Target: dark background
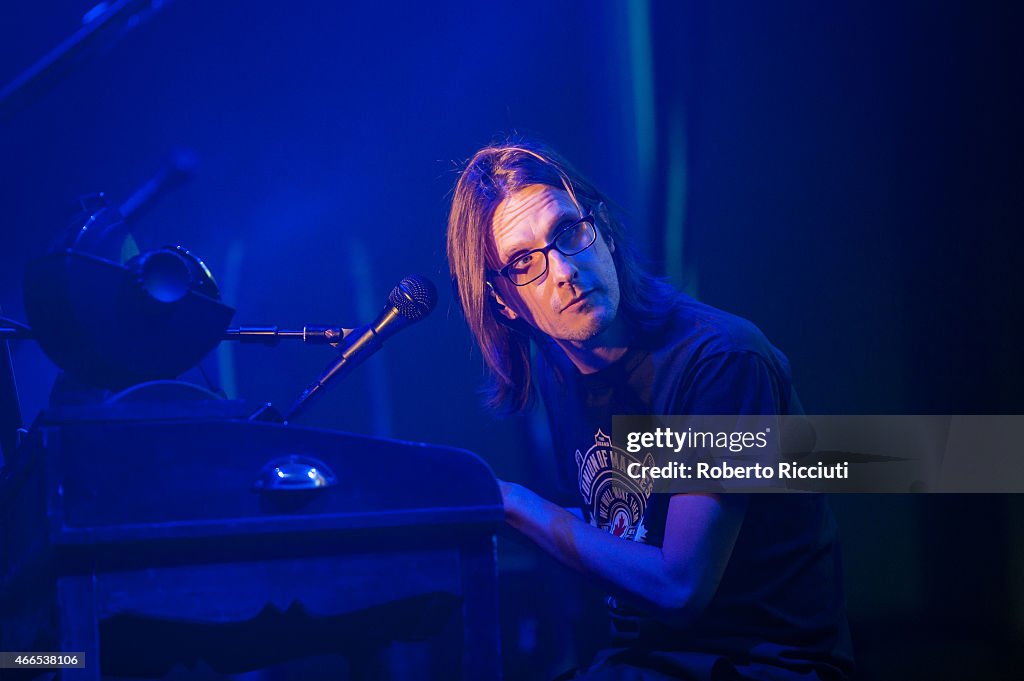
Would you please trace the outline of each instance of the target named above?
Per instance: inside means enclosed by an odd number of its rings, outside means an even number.
[[[443,249],[447,202],[459,162],[502,132],[532,133],[555,145],[617,201],[654,265],[703,301],[753,320],[789,357],[808,413],[1022,413],[1020,222],[1024,168],[1019,121],[1024,114],[1020,12],[1011,3],[879,2],[567,2],[362,4],[174,1],[0,120],[0,308],[24,319],[21,279],[25,266],[64,228],[82,194],[104,190],[116,205],[182,149],[197,159],[194,177],[137,218],[135,235],[144,248],[179,242],[206,260],[240,324],[359,324],[376,313],[392,285],[409,272],[423,272],[438,282],[442,299],[432,317],[390,341],[386,350],[309,410],[305,424],[459,446],[480,453],[500,475],[546,488],[551,466],[542,422],[535,414],[497,421],[478,406],[482,364],[449,291]],[[1017,496],[849,496],[833,498],[845,544],[850,618],[864,678],[1018,678],[1024,632],[1024,505]],[[551,632],[588,617],[586,607],[559,599],[568,577],[515,540],[505,543],[506,664],[512,676],[551,674],[596,643],[590,638],[576,648]],[[205,364],[229,396],[287,405],[330,358],[329,349],[224,345]],[[55,0],[0,7],[0,82],[8,82],[79,27],[90,2]],[[44,405],[56,370],[33,344],[13,345],[23,409],[30,418]]]

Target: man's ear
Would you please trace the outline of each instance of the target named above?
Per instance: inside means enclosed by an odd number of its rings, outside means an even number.
[[[497,311],[511,321],[515,320],[518,316],[517,313],[508,306],[497,292],[492,284],[488,280],[487,287],[493,304],[497,309]]]

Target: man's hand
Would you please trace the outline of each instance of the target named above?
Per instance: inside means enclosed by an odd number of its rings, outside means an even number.
[[[507,521],[512,525],[512,516],[516,514],[520,513],[519,508],[523,503],[521,499],[528,490],[517,484],[501,480],[497,480],[501,493]]]
[[[713,596],[732,551],[745,511],[745,499],[739,496],[721,497],[710,495],[676,495],[670,501],[666,523],[664,545],[660,548],[619,538],[599,528],[589,525],[567,511],[517,484],[499,481],[508,523],[567,566],[598,578],[612,587],[646,603],[677,624],[688,624],[700,613]]]

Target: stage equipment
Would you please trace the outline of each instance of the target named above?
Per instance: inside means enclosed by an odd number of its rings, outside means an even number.
[[[181,246],[167,246],[140,254],[120,212],[99,195],[82,200],[82,210],[50,253],[28,264],[25,280],[25,309],[34,337],[49,358],[73,378],[93,386],[115,390],[146,381],[173,378],[194,366],[219,343],[234,311],[222,302],[211,272],[200,259]]]
[[[162,196],[175,188],[184,184],[194,177],[198,164],[198,156],[193,150],[185,148],[176,148],[168,157],[160,168],[148,180],[138,187],[132,195],[120,205],[120,211],[126,220],[135,220],[149,208]]]
[[[234,340],[244,344],[260,344],[270,346],[276,346],[282,340],[301,340],[305,343],[312,344],[328,344],[335,346],[347,337],[353,330],[339,327],[313,326],[304,326],[300,329],[281,329],[277,326],[246,326],[226,329],[223,340]]]
[[[221,673],[245,672],[301,657],[337,653],[348,658],[352,678],[380,678],[382,660],[397,641],[430,645],[429,666],[417,669],[417,679],[500,679],[495,533],[505,520],[500,491],[491,469],[472,453],[444,447],[386,440],[282,424],[274,409],[220,398],[210,390],[172,379],[197,363],[223,339],[299,337],[273,327],[226,329],[234,310],[223,304],[214,278],[201,260],[179,245],[140,252],[120,212],[99,196],[83,200],[82,212],[48,254],[28,265],[25,282],[26,311],[31,330],[18,324],[0,324],[0,341],[30,335],[73,382],[120,392],[90,391],[87,402],[54,401],[17,443],[18,412],[0,418],[6,464],[0,471],[0,506],[9,522],[0,524],[0,650],[84,652],[85,668],[60,670],[60,679],[100,679],[102,675],[162,678],[177,664],[190,666],[201,660]],[[382,313],[360,328],[305,327],[303,340],[337,345],[339,354],[290,411],[293,416],[330,381],[346,374],[376,352],[390,336],[428,315],[436,304],[436,288],[423,277],[406,277],[390,293]],[[16,400],[0,370],[0,406]],[[146,205],[147,195],[137,194],[136,206]]]
[[[349,332],[340,348],[339,355],[303,393],[291,408],[286,416],[286,422],[294,419],[329,382],[347,374],[381,348],[385,340],[406,327],[430,314],[437,302],[437,291],[431,280],[421,276],[411,276],[403,279],[390,292],[384,309],[372,323]]]
[[[21,411],[11,354],[8,342],[8,338],[28,337],[30,330],[25,326],[13,320],[0,316],[0,469],[2,469],[6,457],[14,452],[18,444],[18,436],[23,424]]]
[[[162,678],[178,663],[190,667],[200,659],[219,673],[233,674],[279,664],[291,659],[334,653],[347,657],[352,678],[384,678],[389,652],[397,647],[427,652],[430,663],[417,668],[416,679],[440,681],[500,679],[495,534],[505,516],[493,471],[478,457],[463,450],[246,420],[249,407],[175,380],[133,387],[99,404],[58,407],[43,413],[0,477],[0,496],[7,520],[0,527],[0,650],[85,652],[86,669],[62,669],[59,678],[99,680],[102,675]]]
[[[8,120],[48,90],[78,62],[90,54],[112,47],[123,35],[139,25],[168,3],[170,0],[117,0],[110,2],[100,2],[82,18],[82,27],[9,83],[0,89],[0,121]]]

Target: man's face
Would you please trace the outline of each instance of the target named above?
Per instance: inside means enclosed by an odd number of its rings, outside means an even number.
[[[598,219],[598,238],[591,247],[573,256],[565,256],[556,249],[549,250],[547,272],[538,280],[521,287],[508,286],[514,299],[501,301],[533,326],[557,341],[568,341],[580,344],[601,343],[601,333],[610,330],[616,320],[620,297],[619,285],[612,254],[614,243],[608,244],[600,233],[602,226]],[[492,223],[492,232],[501,265],[506,264],[525,251],[546,246],[554,237],[559,228],[580,218],[580,211],[565,191],[542,185],[530,185],[509,196],[498,205]]]

